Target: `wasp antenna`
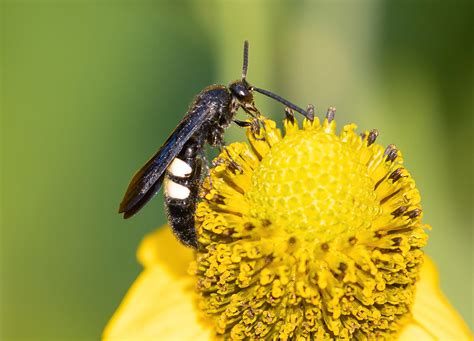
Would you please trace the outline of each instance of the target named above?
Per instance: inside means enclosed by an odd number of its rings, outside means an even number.
[[[312,115],[301,108],[292,103],[278,95],[266,90],[254,87],[252,89],[283,104],[287,107],[293,109],[293,110],[298,112],[304,116],[309,120],[312,121],[314,118],[314,114]]]
[[[244,41],[243,61],[242,76],[242,80],[246,80],[247,71],[248,67],[248,54],[249,44],[247,40]]]

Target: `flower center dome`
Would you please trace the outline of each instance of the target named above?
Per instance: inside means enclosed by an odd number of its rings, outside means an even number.
[[[198,204],[195,215],[198,244],[195,261],[189,271],[197,277],[198,304],[217,334],[226,339],[393,339],[409,319],[416,281],[423,256],[422,249],[427,239],[421,219],[420,195],[411,176],[404,167],[400,152],[392,145],[385,148],[376,143],[377,131],[356,133],[354,124],[345,125],[338,136],[333,118],[326,118],[323,123],[305,120],[301,130],[295,120],[285,119],[285,137],[273,121],[261,118],[265,129],[257,131],[251,127],[247,130],[248,143],[235,143],[227,146],[217,159],[202,187],[202,201]]]
[[[379,206],[374,189],[374,182],[369,176],[366,165],[361,164],[359,155],[340,140],[336,135],[328,134],[322,131],[300,130],[286,137],[279,143],[275,144],[262,160],[253,174],[250,188],[247,193],[251,215],[260,220],[267,220],[278,226],[282,226],[289,233],[304,232],[304,236],[308,241],[325,242],[344,232],[369,229],[372,221],[379,211]]]

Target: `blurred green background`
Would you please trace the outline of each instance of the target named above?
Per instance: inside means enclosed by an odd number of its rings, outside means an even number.
[[[449,299],[473,329],[472,180],[472,112],[473,76],[472,5],[467,2],[417,2],[349,1],[323,2],[281,1],[201,2],[173,1],[3,1],[1,7],[1,288],[0,339],[96,339],[140,269],[135,260],[136,247],[144,234],[165,222],[160,196],[135,218],[126,222],[117,213],[118,204],[132,174],[158,148],[186,111],[191,99],[207,84],[226,83],[240,76],[242,40],[250,40],[249,82],[272,90],[301,105],[314,103],[320,116],[330,104],[336,106],[339,126],[354,121],[363,129],[379,128],[381,144],[395,143],[401,149],[421,191],[426,223],[433,225],[427,250],[439,266],[442,286]],[[279,120],[284,108],[257,95],[257,106]],[[239,128],[229,128],[228,141],[243,137]]]

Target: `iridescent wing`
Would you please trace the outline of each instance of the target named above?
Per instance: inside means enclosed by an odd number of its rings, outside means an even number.
[[[171,162],[182,149],[185,144],[192,136],[197,131],[202,127],[203,123],[207,121],[215,109],[213,106],[195,104],[185,117],[181,121],[163,145],[133,177],[122,200],[119,209],[119,213],[123,213],[125,219],[131,217],[141,209],[159,190],[164,179],[165,171]]]

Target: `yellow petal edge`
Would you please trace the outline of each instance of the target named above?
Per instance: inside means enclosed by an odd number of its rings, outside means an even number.
[[[420,279],[417,283],[414,305],[412,308],[412,322],[405,327],[398,340],[415,340],[419,341],[426,340],[472,340],[473,336],[466,324],[441,291],[439,284],[439,277],[436,267],[431,258],[425,255],[424,263],[421,269],[420,275]]]
[[[138,258],[144,269],[133,284],[106,327],[102,336],[102,340],[207,340],[211,338],[211,332],[205,329],[204,324],[198,322],[199,317],[195,310],[192,297],[194,286],[193,278],[186,274],[188,266],[192,259],[192,250],[181,245],[172,234],[170,228],[163,227],[145,237],[140,246],[137,253]]]

